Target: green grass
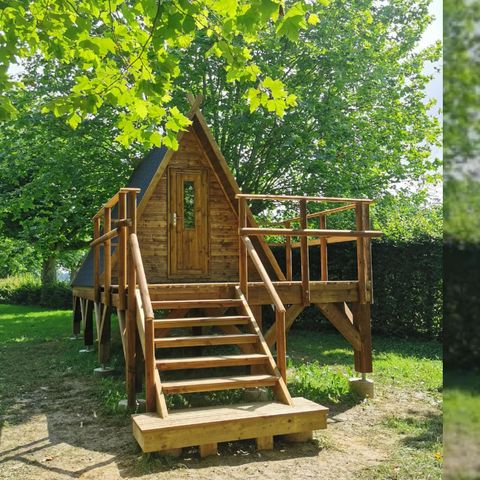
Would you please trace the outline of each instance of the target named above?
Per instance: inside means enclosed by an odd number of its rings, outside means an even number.
[[[480,435],[480,373],[476,372],[454,371],[445,377],[444,408],[444,417],[445,425],[450,429],[454,429],[458,432],[466,435],[475,436]]]
[[[472,480],[480,478],[478,470],[478,464],[477,460],[480,450],[480,372],[474,371],[449,370],[445,378],[444,405],[444,425],[445,439],[448,451],[445,466],[445,478],[459,480]],[[457,457],[457,452],[463,456],[460,461]]]
[[[339,401],[348,396],[348,383],[347,378],[354,375],[353,364],[353,352],[350,345],[339,335],[325,332],[306,332],[293,330],[288,336],[289,365],[293,370],[295,379],[293,385],[298,381],[304,385],[312,379],[322,378],[323,391],[317,384],[317,400]],[[377,384],[395,387],[413,389],[430,393],[439,397],[443,382],[442,373],[442,346],[437,342],[432,342],[374,337],[373,353],[374,357],[374,372],[371,376]]]
[[[72,312],[65,310],[50,310],[39,307],[0,304],[0,386],[0,414],[11,408],[19,397],[49,386],[54,388],[61,378],[77,378],[86,379],[95,384],[94,392],[100,409],[105,413],[114,413],[117,409],[118,399],[124,396],[124,388],[123,375],[112,379],[102,379],[91,376],[93,369],[99,365],[95,353],[79,354],[79,350],[84,345],[81,340],[70,340],[72,324]],[[122,373],[122,364],[121,347],[116,338],[116,344],[112,347],[115,352],[110,363]]]
[[[15,416],[19,398],[41,388],[61,388],[59,379],[81,379],[82,384],[90,385],[86,392],[100,413],[112,416],[118,412],[117,403],[124,395],[123,355],[115,319],[112,328],[113,341],[111,365],[117,369],[118,376],[102,380],[93,376],[92,371],[98,364],[95,353],[79,354],[83,341],[71,339],[71,311],[51,310],[37,307],[0,305],[0,415],[4,415],[1,421],[12,423],[25,420],[25,412]],[[353,352],[350,346],[339,334],[331,332],[310,332],[292,330],[288,337],[289,388],[294,395],[300,395],[331,407],[348,408],[359,402],[349,393],[348,378],[353,375]],[[374,372],[371,376],[379,389],[386,386],[388,391],[420,392],[439,400],[442,382],[441,345],[435,342],[427,342],[384,338],[374,336]],[[393,456],[379,466],[365,470],[365,479],[417,479],[440,478],[441,460],[441,417],[429,418],[412,416],[387,418],[381,427],[402,438],[401,445]],[[476,409],[480,432],[480,402],[473,396],[467,397],[464,391],[450,390],[449,394],[451,413],[458,407]],[[212,395],[211,402],[224,402],[233,400],[238,392]],[[176,407],[188,406],[183,397],[171,398]],[[465,398],[473,403],[464,406]],[[118,416],[119,422],[125,422],[123,416]]]

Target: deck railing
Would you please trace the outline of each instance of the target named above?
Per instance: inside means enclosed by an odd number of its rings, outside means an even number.
[[[320,245],[320,281],[328,281],[328,244],[333,243],[353,241],[357,243],[357,273],[360,303],[372,302],[371,238],[381,236],[382,232],[370,230],[369,207],[373,201],[369,199],[360,199],[329,197],[309,197],[311,196],[237,194],[239,217],[240,253],[240,284],[244,292],[248,284],[247,253],[244,240],[252,236],[285,236],[286,261],[285,276],[287,281],[292,281],[292,249],[300,248],[302,295],[303,305],[310,306],[309,246]],[[299,215],[285,220],[279,223],[283,228],[266,228],[248,227],[246,213],[248,200],[258,201],[299,202]],[[327,229],[327,216],[349,210],[355,210],[355,229],[347,230]],[[322,203],[347,203],[342,206],[311,213],[307,213],[307,202]],[[308,220],[319,218],[319,228],[308,228]],[[298,237],[300,242],[292,243],[292,237]],[[299,222],[299,228],[292,228],[292,224]],[[318,239],[309,241],[309,237]]]
[[[145,294],[146,281],[143,267],[138,267],[141,260],[137,251],[138,240],[135,244],[137,227],[137,195],[140,189],[136,188],[122,188],[101,208],[93,218],[94,238],[90,245],[93,250],[94,286],[94,296],[95,302],[101,302],[108,306],[112,303],[111,281],[112,275],[112,239],[119,237],[115,252],[118,278],[118,301],[117,308],[120,317],[126,314],[125,332],[124,337],[127,343],[125,351],[126,355],[126,379],[128,403],[132,408],[135,404],[135,361],[137,325],[137,273],[139,277],[142,304],[145,320],[145,333],[139,329],[139,333],[145,336],[145,348],[147,383],[154,377],[152,373],[150,364],[153,360],[153,353],[147,360],[147,352],[153,349],[153,333],[147,328],[150,315],[148,308],[151,304]],[[147,392],[147,408],[152,408],[152,392],[150,388]],[[116,208],[117,218],[112,220],[112,214]],[[101,248],[104,249],[103,261],[101,266]],[[102,302],[102,283],[104,297]],[[149,334],[152,339],[147,341]],[[100,281],[103,273],[103,282]]]

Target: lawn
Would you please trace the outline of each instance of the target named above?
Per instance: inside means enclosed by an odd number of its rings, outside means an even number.
[[[444,429],[446,441],[445,479],[471,480],[479,478],[480,470],[480,373],[473,371],[454,370],[449,372],[445,379],[444,406]]]
[[[361,401],[348,391],[348,377],[353,375],[353,354],[348,344],[335,332],[326,331],[318,332],[292,331],[288,337],[289,387],[293,394],[301,395],[328,406],[331,410],[328,430],[316,433],[313,444],[286,448],[277,442],[274,452],[256,453],[248,442],[224,446],[219,458],[200,460],[190,451],[178,462],[151,455],[141,455],[130,433],[128,416],[117,409],[118,400],[123,397],[123,381],[121,347],[114,329],[112,364],[120,374],[106,380],[94,377],[91,372],[97,364],[95,353],[78,354],[83,342],[71,339],[71,312],[50,310],[34,307],[0,305],[0,429],[0,462],[4,460],[4,478],[68,478],[81,472],[95,472],[97,476],[161,478],[206,478],[212,479],[258,477],[259,472],[271,473],[277,470],[281,478],[293,478],[434,479],[441,478],[442,458],[441,396],[442,374],[441,345],[435,342],[413,341],[374,337],[375,400]],[[43,450],[27,448],[28,441],[35,443],[41,438],[46,443]],[[195,469],[192,477],[179,475],[185,469]],[[15,441],[27,442],[20,447]],[[22,440],[11,440],[16,436]]]

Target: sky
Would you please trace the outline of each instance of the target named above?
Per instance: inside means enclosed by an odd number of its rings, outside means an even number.
[[[443,13],[442,0],[434,0],[430,6],[430,14],[434,17],[434,21],[427,28],[419,45],[419,48],[422,49],[433,44],[438,40],[442,41],[443,35]],[[435,77],[430,83],[427,90],[429,97],[435,98],[439,107],[442,106],[443,75],[441,70],[435,73],[432,65],[428,65],[425,70],[429,73],[433,73]],[[441,62],[436,66],[441,68],[443,62]]]

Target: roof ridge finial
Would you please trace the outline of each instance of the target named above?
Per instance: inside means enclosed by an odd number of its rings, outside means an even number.
[[[191,109],[190,113],[194,113],[195,111],[199,110],[202,103],[203,103],[204,99],[203,95],[199,94],[195,96],[191,93],[187,93],[186,98],[187,96],[187,100],[191,107]]]

